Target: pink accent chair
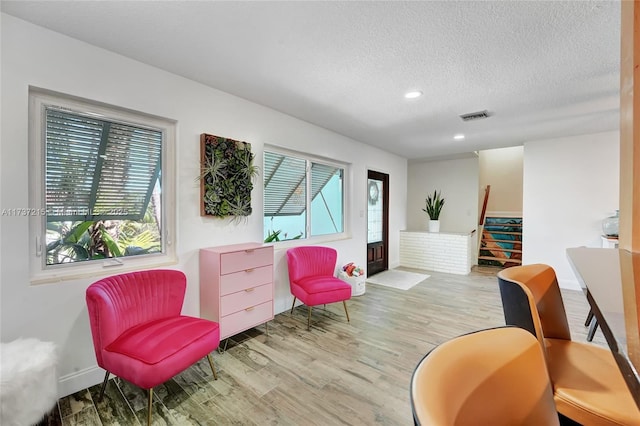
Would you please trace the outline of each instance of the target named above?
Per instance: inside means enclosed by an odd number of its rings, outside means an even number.
[[[342,301],[348,322],[350,321],[346,303],[346,300],[350,299],[352,290],[351,285],[339,279],[334,276],[337,257],[337,252],[333,248],[318,246],[301,246],[287,250],[287,256],[290,290],[294,298],[291,310],[292,314],[295,305],[296,299],[300,299],[308,308],[308,328],[310,330],[312,306]]]
[[[208,320],[181,315],[186,286],[186,277],[182,272],[174,270],[149,270],[112,276],[100,280],[87,287],[86,298],[97,364],[107,372],[99,394],[101,399],[111,373],[148,391],[148,413],[147,424],[151,424],[153,388],[188,368],[206,355],[216,381],[217,377],[211,354],[219,345],[219,324]]]

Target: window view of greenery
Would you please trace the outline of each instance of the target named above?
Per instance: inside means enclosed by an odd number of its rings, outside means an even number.
[[[161,184],[161,156],[163,135],[161,130],[111,121],[78,112],[71,112],[54,107],[47,107],[45,112],[46,118],[45,141],[45,175],[46,259],[46,264],[50,265],[155,253],[162,252]]]
[[[344,232],[343,206],[344,202],[344,169],[339,166],[315,162],[309,159],[271,152],[264,152],[264,242],[273,242],[307,238],[311,236]],[[310,231],[307,235],[307,223],[310,223]],[[307,182],[311,182],[309,190]]]

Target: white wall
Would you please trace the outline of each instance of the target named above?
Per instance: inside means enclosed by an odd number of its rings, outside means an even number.
[[[177,76],[2,14],[1,43],[1,118],[2,122],[0,150],[0,208],[28,207],[28,86],[31,85],[177,120],[177,247],[179,262],[175,267],[187,273],[188,283],[184,314],[198,315],[198,248],[203,247],[262,240],[262,185],[258,181],[252,194],[254,213],[245,224],[234,225],[230,221],[200,217],[199,212],[199,188],[195,178],[199,172],[199,134],[209,133],[250,142],[260,165],[265,142],[351,163],[347,224],[352,238],[324,243],[339,250],[338,265],[351,261],[364,265],[366,261],[366,199],[367,168],[390,174],[390,265],[399,265],[399,231],[406,228],[406,160],[280,113]],[[27,218],[2,216],[0,224],[2,233],[0,266],[1,292],[1,341],[9,341],[21,336],[38,338],[57,343],[60,355],[59,371],[61,396],[99,382],[104,373],[96,367],[84,297],[86,287],[96,278],[32,286],[29,282],[28,265],[29,247]],[[276,313],[287,309],[292,300],[289,293],[285,260],[281,246],[276,252]]]
[[[470,158],[409,164],[407,183],[409,196],[407,200],[407,229],[414,231],[427,229],[429,217],[422,210],[425,206],[425,200],[428,194],[433,194],[433,190],[439,190],[445,201],[440,217],[441,225],[440,231],[457,232],[470,232],[477,228],[478,212],[479,167],[478,158]]]
[[[601,247],[602,219],[613,214],[618,207],[619,191],[619,131],[547,140],[528,142],[524,144],[523,215],[523,263],[546,263],[555,268],[561,287],[579,289],[579,285],[566,256],[566,248],[582,246]]]
[[[522,214],[523,187],[523,146],[479,151],[479,176],[480,189],[479,210],[481,209],[484,199],[484,192],[487,185],[491,185],[487,208],[487,213]]]

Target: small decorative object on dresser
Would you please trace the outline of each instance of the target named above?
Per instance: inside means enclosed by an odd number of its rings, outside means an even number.
[[[200,284],[200,316],[219,323],[221,340],[273,319],[274,315],[273,301],[274,297],[273,272],[273,246],[256,243],[245,243],[232,245],[204,248],[200,249],[199,260]]]

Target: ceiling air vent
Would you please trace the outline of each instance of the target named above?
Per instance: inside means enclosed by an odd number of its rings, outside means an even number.
[[[469,121],[483,119],[490,117],[490,113],[486,110],[482,110],[484,111],[481,111],[470,113],[460,115],[460,118],[464,121]]]

